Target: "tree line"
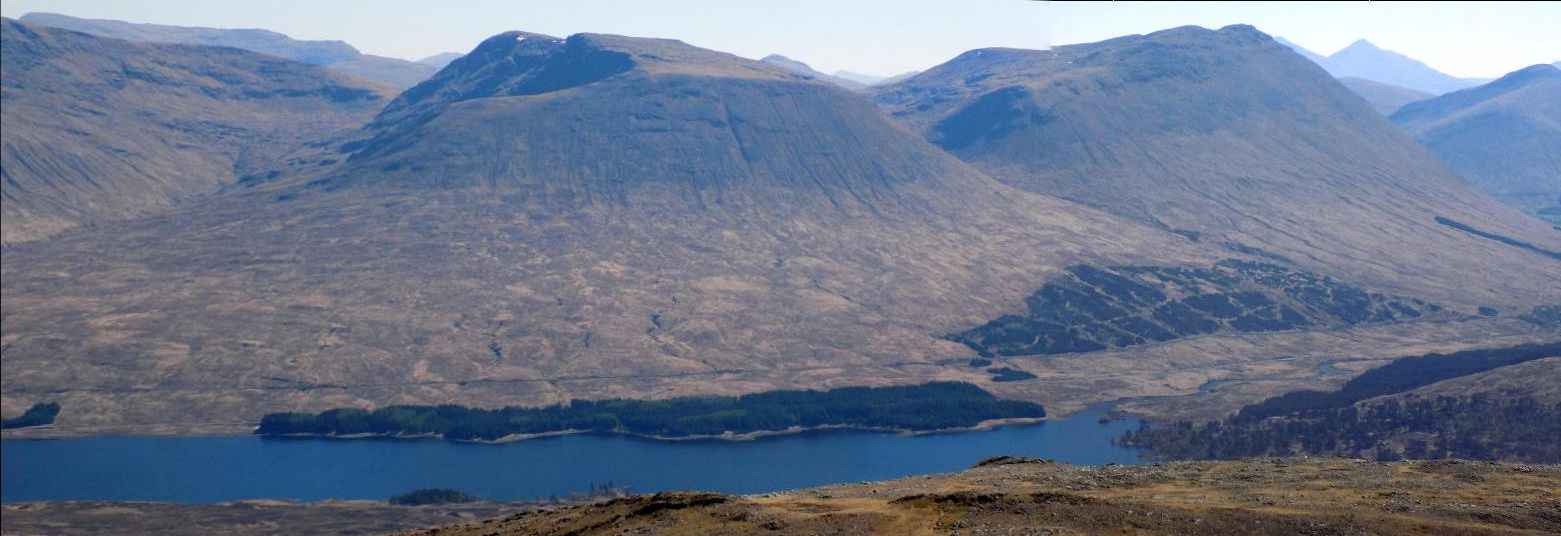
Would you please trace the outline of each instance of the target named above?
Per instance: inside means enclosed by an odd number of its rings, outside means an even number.
[[[1295,391],[1247,406],[1228,418],[1206,423],[1181,422],[1162,427],[1147,424],[1117,440],[1121,444],[1148,448],[1155,457],[1174,459],[1218,459],[1262,456],[1339,455],[1385,459],[1424,459],[1449,457],[1555,463],[1561,460],[1561,405],[1542,402],[1529,397],[1499,398],[1490,396],[1389,398],[1373,402],[1368,399],[1408,392],[1426,385],[1538,359],[1561,355],[1561,343],[1544,343],[1401,358],[1356,377],[1335,391]]]
[[[256,433],[266,435],[315,435],[338,436],[363,435],[404,436],[435,435],[454,440],[493,440],[512,435],[570,431],[584,431],[664,437],[681,437],[784,430],[794,427],[838,426],[919,431],[969,427],[991,419],[1045,417],[1044,407],[1034,403],[1000,399],[976,386],[957,382],[935,382],[913,386],[837,388],[825,391],[786,390],[731,397],[684,397],[661,400],[574,400],[569,403],[543,407],[472,408],[458,405],[421,406],[401,405],[374,409],[340,408],[317,413],[275,413],[264,416]]]

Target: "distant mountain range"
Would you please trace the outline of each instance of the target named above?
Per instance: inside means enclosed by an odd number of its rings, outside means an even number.
[[[460,58],[463,54],[455,52],[445,52],[417,60],[417,63],[430,66],[440,70],[454,60]]]
[[[227,29],[141,24],[112,20],[86,19],[51,13],[27,13],[19,21],[130,41],[228,46],[317,65],[324,65],[343,73],[403,88],[413,85],[429,77],[441,66],[427,60],[416,62],[364,54],[343,41],[313,41],[297,40],[276,32],[258,29]],[[442,55],[429,59],[446,57]]]
[[[805,63],[777,54],[772,54],[760,60],[775,65],[799,75],[824,81],[855,91],[859,91],[869,86],[893,83],[913,76],[917,72],[911,72],[889,77],[856,73],[848,71],[838,71],[832,74],[825,74],[815,70]]]
[[[275,167],[277,161],[307,144],[359,126],[389,100],[390,89],[340,75],[325,68],[232,48],[135,43],[6,20],[0,42],[4,65],[0,164],[3,172],[3,242],[8,244],[41,238],[81,224],[98,223],[163,211]]]
[[[1459,78],[1435,70],[1422,62],[1392,51],[1382,49],[1363,39],[1329,56],[1322,56],[1281,38],[1276,40],[1323,67],[1331,74],[1340,78],[1358,78],[1430,94],[1437,95],[1485,83],[1489,79]]]
[[[807,78],[816,79],[834,84],[844,88],[856,91],[863,89],[872,83],[849,77],[845,77],[821,73],[813,69],[805,63],[777,54],[772,54],[761,59],[761,61],[780,67],[790,72]]]
[[[1540,64],[1514,72],[1485,85],[1406,105],[1390,117],[1463,177],[1498,197],[1557,225],[1561,225],[1561,70],[1554,65]]]

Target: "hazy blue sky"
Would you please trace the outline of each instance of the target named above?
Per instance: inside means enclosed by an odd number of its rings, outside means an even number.
[[[998,46],[1034,48],[1096,40],[1190,24],[1212,27],[1244,22],[1326,55],[1360,38],[1424,61],[1433,67],[1458,76],[1494,77],[1531,64],[1561,61],[1561,3],[1249,3],[1046,3],[1011,0],[480,0],[280,0],[260,1],[178,0],[4,0],[0,12],[14,18],[31,11],[51,11],[75,16],[182,25],[267,28],[305,39],[342,39],[369,53],[414,59],[445,51],[465,52],[486,36],[513,29],[561,35],[590,32],[677,38],[693,44],[755,58],[771,53],[785,54],[827,72],[844,69],[880,75],[927,68],[971,48]]]

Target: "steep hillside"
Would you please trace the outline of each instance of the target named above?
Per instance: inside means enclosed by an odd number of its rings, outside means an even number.
[[[1389,115],[1406,104],[1431,98],[1433,94],[1373,81],[1362,78],[1345,77],[1338,79],[1340,83],[1364,99],[1383,115]]]
[[[268,170],[281,156],[310,142],[359,126],[389,100],[384,89],[343,77],[319,67],[230,48],[132,43],[5,20],[0,34],[3,80],[0,84],[4,130],[0,133],[3,215],[0,240],[8,244],[45,237],[83,223],[105,221],[161,211],[236,182],[240,177]]]
[[[339,72],[400,88],[409,87],[431,76],[441,66],[424,63],[364,54],[345,42],[297,40],[280,33],[259,29],[232,29],[140,24],[114,20],[86,19],[51,13],[28,13],[19,19],[26,23],[75,31],[105,37],[141,42],[190,44],[232,47],[316,65],[326,65]]]
[[[1561,68],[1542,64],[1519,70],[1486,85],[1452,93],[1404,107],[1390,117],[1463,177],[1498,198],[1561,226]]]
[[[1130,467],[1072,467],[1031,459],[998,456],[960,473],[743,497],[687,492],[628,497],[549,511],[529,511],[481,522],[408,533],[429,535],[634,534],[1071,534],[1548,534],[1561,529],[1555,514],[1554,488],[1561,482],[1561,470],[1554,466],[1533,467],[1451,461],[1385,464],[1333,459],[1313,459],[1159,464]]]
[[[1078,205],[1002,185],[898,126],[860,95],[765,64],[668,41],[582,34],[565,39],[515,32],[495,36],[390,104],[330,163],[312,175],[263,183],[165,217],[137,220],[110,234],[78,235],[7,251],[4,260],[5,403],[20,410],[45,394],[64,405],[57,427],[135,423],[255,422],[266,412],[409,403],[459,403],[480,407],[553,403],[571,398],[646,397],[753,392],[770,388],[902,384],[943,378],[990,385],[991,374],[964,364],[975,352],[943,337],[1009,311],[1045,281],[1077,265],[1210,266],[1230,254]]]
[[[1184,235],[1210,245],[1261,255],[1273,262],[1338,277],[1354,284],[1449,304],[1471,314],[1478,303],[1518,305],[1520,309],[1561,299],[1561,233],[1484,195],[1442,167],[1433,156],[1320,69],[1251,27],[1235,26],[1216,31],[1190,27],[1046,51],[994,49],[972,51],[906,81],[872,91],[879,104],[929,140],[1007,184],[1079,202]]]

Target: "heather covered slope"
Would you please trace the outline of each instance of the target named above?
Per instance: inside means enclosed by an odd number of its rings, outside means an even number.
[[[1216,31],[1190,27],[1044,51],[993,49],[972,51],[906,81],[872,92],[882,107],[929,140],[1006,183],[1085,204],[1192,237],[1205,244],[1264,254],[1271,260],[1378,288],[1436,301],[1470,312],[1477,303],[1531,305],[1561,299],[1561,264],[1544,252],[1561,250],[1561,233],[1484,195],[1442,167],[1433,156],[1319,68],[1251,27],[1235,26]],[[1444,220],[1511,239],[1507,242],[1464,231]],[[1518,248],[1509,242],[1526,242],[1537,249]]]
[[[1390,117],[1461,176],[1498,198],[1556,224],[1561,224],[1561,68],[1542,64],[1519,70],[1487,85],[1460,91],[1404,107]]]
[[[82,223],[112,220],[161,211],[213,191],[250,173],[269,169],[279,157],[308,142],[359,126],[388,101],[386,91],[314,66],[229,48],[134,43],[5,20],[0,38],[0,52],[3,56],[3,157],[3,241],[7,244],[44,237]]]
[[[279,33],[260,29],[237,29],[190,27],[133,23],[115,20],[87,19],[52,13],[28,13],[19,19],[24,22],[124,40],[141,42],[191,44],[232,47],[316,65],[325,65],[339,72],[399,88],[408,87],[426,79],[443,65],[364,54],[346,42],[298,40]]]
[[[771,388],[910,383],[936,378],[990,382],[988,373],[963,365],[973,352],[941,336],[999,315],[1067,266],[1086,264],[1211,265],[1224,256],[1181,237],[1060,200],[1004,186],[897,126],[862,96],[764,64],[666,41],[581,34],[567,39],[511,32],[490,39],[390,105],[345,148],[344,159],[309,175],[261,184],[167,216],[137,220],[109,235],[76,234],[8,250],[3,260],[6,407],[46,395],[63,403],[60,425],[255,422],[264,412],[395,403],[454,403],[490,407],[612,396],[643,398],[748,392]]]

